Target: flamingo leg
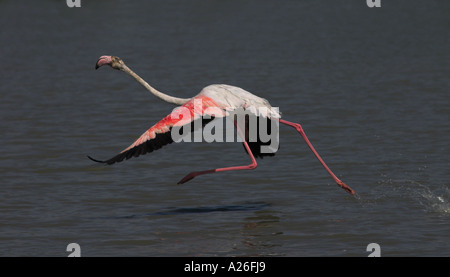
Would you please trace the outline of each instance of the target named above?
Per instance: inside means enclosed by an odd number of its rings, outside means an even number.
[[[188,174],[176,184],[182,184],[200,175],[218,172],[237,170],[249,170],[253,169],[257,167],[257,163],[255,159],[247,142],[246,142],[242,133],[236,122],[235,121],[235,125],[239,135],[242,139],[245,147],[251,159],[252,163],[248,165],[242,166],[238,166],[222,168],[212,169],[211,170],[199,171],[192,172]]]
[[[307,137],[300,124],[291,122],[281,119],[280,118],[279,122],[285,124],[294,128],[298,131],[305,141],[316,157],[338,185],[352,195],[356,192],[348,186],[337,177],[335,175],[329,168],[314,148]]]

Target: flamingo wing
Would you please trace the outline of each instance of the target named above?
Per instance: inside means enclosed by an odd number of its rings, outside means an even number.
[[[154,125],[138,138],[134,143],[124,150],[115,156],[109,159],[104,161],[95,159],[89,156],[88,158],[96,162],[105,163],[110,165],[119,162],[123,161],[125,159],[129,159],[132,157],[137,157],[161,148],[166,145],[172,143],[173,141],[170,130],[165,132],[157,132],[158,131],[155,127],[158,125]],[[154,134],[151,139],[150,134]]]
[[[131,145],[115,156],[107,160],[98,160],[88,156],[88,158],[96,162],[105,163],[110,165],[121,161],[149,153],[159,149],[168,144],[173,143],[172,133],[171,135],[172,128],[176,126],[181,128],[189,124],[196,126],[198,125],[193,122],[197,120],[202,120],[201,126],[203,126],[218,116],[224,116],[226,112],[217,108],[217,104],[210,98],[205,96],[199,96],[194,98],[177,108],[157,123],[151,127],[145,132]],[[206,114],[210,115],[207,119],[202,117]],[[216,108],[211,110],[211,107]]]

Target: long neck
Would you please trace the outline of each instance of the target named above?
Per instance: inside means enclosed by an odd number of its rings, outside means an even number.
[[[161,92],[157,90],[151,86],[144,80],[138,75],[125,65],[123,65],[121,69],[121,70],[125,72],[131,76],[135,79],[145,88],[154,95],[164,101],[170,103],[177,105],[182,105],[191,99],[179,98],[170,96]]]

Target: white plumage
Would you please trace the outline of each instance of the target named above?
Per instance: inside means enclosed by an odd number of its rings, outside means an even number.
[[[210,85],[202,89],[199,95],[203,95],[208,97],[212,99],[217,103],[220,108],[227,111],[231,111],[240,108],[251,111],[254,115],[261,116],[271,118],[282,118],[278,110],[278,109],[272,107],[269,102],[265,99],[257,96],[239,87],[223,84],[213,84],[215,85]]]

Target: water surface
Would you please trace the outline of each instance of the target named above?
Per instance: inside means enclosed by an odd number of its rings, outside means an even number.
[[[67,256],[66,246],[73,242],[80,244],[82,256],[367,256],[366,246],[373,242],[380,244],[382,256],[449,256],[450,175],[449,70],[449,4],[445,1],[382,1],[382,7],[370,9],[361,1],[81,1],[83,7],[70,9],[61,1],[0,1],[1,76],[0,91],[1,137],[0,256]],[[173,109],[144,90],[127,75],[109,68],[93,69],[97,58],[104,54],[120,56],[133,69],[157,89],[179,97],[192,97],[208,84],[219,83],[236,85],[267,99],[282,112],[284,119],[301,123],[312,142],[335,173],[358,192],[354,198],[335,185],[294,130],[281,126],[280,135],[281,147],[275,157],[258,160],[258,169],[246,172],[232,172],[201,176],[181,186],[175,183],[190,171],[246,164],[250,161],[238,143],[196,143],[172,144],[153,153],[112,166],[98,165],[87,159],[86,154],[105,160],[129,145],[141,134]]]

